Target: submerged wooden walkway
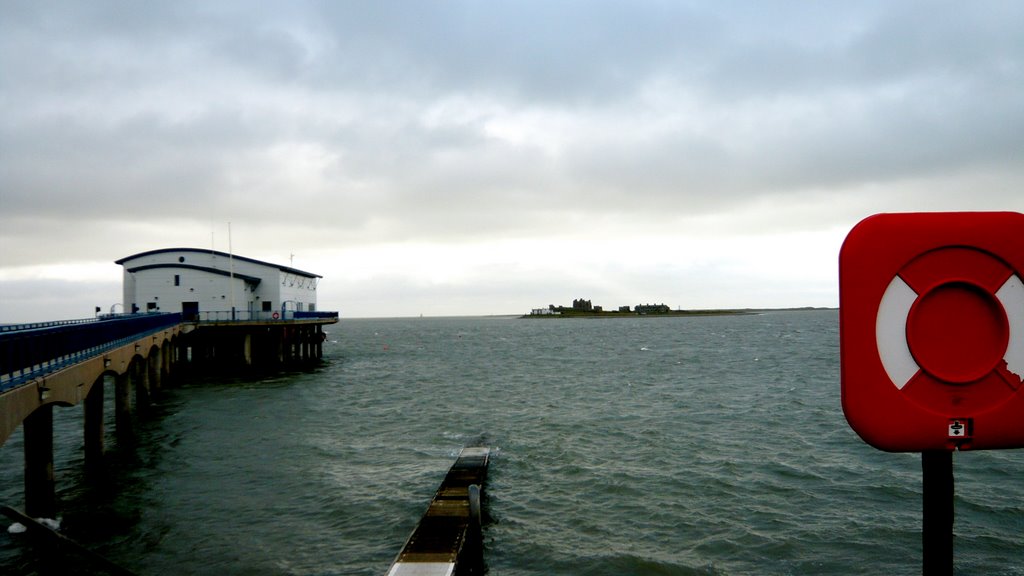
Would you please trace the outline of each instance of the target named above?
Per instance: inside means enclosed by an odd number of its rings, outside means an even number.
[[[389,570],[388,576],[447,576],[469,574],[482,572],[481,501],[481,490],[486,477],[490,451],[489,447],[468,447],[462,449],[457,460],[451,467],[431,501],[427,510]]]

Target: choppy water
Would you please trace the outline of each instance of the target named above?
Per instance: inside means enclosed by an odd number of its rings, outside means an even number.
[[[481,440],[496,448],[487,487],[490,524],[484,529],[489,573],[502,576],[567,575],[920,574],[921,475],[919,455],[882,453],[862,443],[847,426],[840,408],[837,312],[807,311],[744,316],[646,319],[534,320],[495,318],[346,320],[333,328],[322,368],[263,379],[194,381],[164,392],[155,418],[143,424],[134,450],[111,443],[111,479],[100,484],[82,473],[81,408],[57,409],[57,472],[65,532],[140,575],[174,574],[261,575],[383,575],[461,447]],[[956,453],[956,564],[957,574],[1024,575],[1024,451]],[[23,506],[20,434],[0,449],[1,503]],[[11,575],[37,572],[36,552],[19,538],[0,532],[0,561]]]

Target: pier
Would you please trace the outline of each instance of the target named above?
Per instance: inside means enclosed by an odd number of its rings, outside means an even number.
[[[133,418],[144,416],[152,398],[182,369],[201,371],[261,369],[302,365],[322,359],[323,326],[338,322],[337,312],[300,312],[288,310],[275,313],[244,315],[234,312],[196,314],[186,319],[181,313],[145,313],[109,315],[91,319],[0,326],[0,447],[20,425],[24,433],[25,514],[34,518],[56,518],[57,508],[53,458],[53,408],[84,405],[84,445],[86,466],[99,466],[105,451],[104,408],[105,382],[113,381],[116,438],[120,441],[131,440]]]
[[[24,431],[25,471],[25,514],[39,519],[57,516],[53,464],[53,408],[83,404],[86,466],[98,465],[104,453],[104,383],[114,381],[116,438],[130,440],[133,415],[144,416],[152,398],[172,375],[186,367],[198,372],[269,370],[321,360],[325,325],[338,322],[338,313],[317,311],[316,298],[319,275],[299,269],[211,249],[165,248],[135,254],[115,261],[123,267],[123,309],[132,313],[99,315],[92,319],[24,324],[0,325],[0,447],[20,425]]]
[[[490,452],[489,447],[468,447],[462,449],[458,458],[452,466],[432,499],[426,511],[388,572],[387,576],[462,576],[482,573],[481,498],[483,485],[486,478]]]

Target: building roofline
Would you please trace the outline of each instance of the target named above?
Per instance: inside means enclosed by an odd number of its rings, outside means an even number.
[[[126,267],[126,271],[130,273],[154,269],[181,269],[196,270],[224,276],[233,276],[255,286],[261,283],[262,279],[248,275],[236,273],[233,274],[229,271],[209,267],[180,263],[160,263],[156,264],[151,264],[130,268]]]
[[[188,248],[167,248],[143,252],[122,258],[113,263],[120,265],[125,265],[125,262],[139,258],[163,253],[184,252],[210,254],[226,258],[231,258],[274,268],[284,272],[312,278],[322,278],[322,276],[287,266],[280,265],[255,259],[210,249]]]

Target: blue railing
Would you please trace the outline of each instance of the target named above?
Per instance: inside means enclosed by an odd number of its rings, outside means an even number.
[[[35,377],[84,360],[166,328],[180,324],[182,320],[180,313],[146,313],[110,316],[81,321],[66,321],[36,324],[31,327],[17,329],[13,326],[0,332],[0,392],[13,388]]]
[[[316,311],[317,312],[288,310],[260,311],[236,310],[221,310],[217,311],[203,311],[184,318],[185,322],[214,322],[218,323],[231,322],[269,322],[310,319],[338,319],[338,312]]]
[[[99,318],[90,318],[86,319],[81,319],[41,322],[20,324],[6,324],[0,325],[0,334],[8,332],[46,328],[61,326],[96,322]]]
[[[292,316],[296,319],[337,319],[340,314],[336,311],[295,311]]]

